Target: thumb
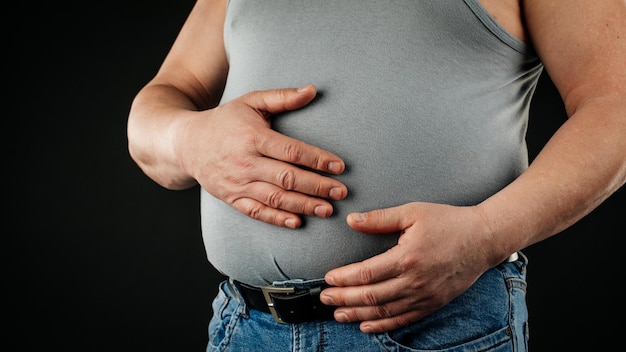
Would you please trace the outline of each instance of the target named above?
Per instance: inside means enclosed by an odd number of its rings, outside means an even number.
[[[400,207],[395,207],[393,208],[379,209],[367,212],[359,213],[352,213],[347,216],[347,222],[350,227],[360,232],[371,234],[387,234],[404,230],[406,227],[403,220],[405,217],[403,215]]]
[[[250,92],[242,97],[245,104],[258,111],[264,114],[277,114],[285,111],[298,109],[303,107],[310,103],[315,97],[317,92],[315,85],[309,85],[299,88],[291,88],[268,90]]]

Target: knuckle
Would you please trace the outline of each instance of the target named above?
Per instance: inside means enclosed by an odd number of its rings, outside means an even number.
[[[358,311],[358,310],[354,310],[347,313],[348,319],[351,322],[361,321],[365,320],[365,316]]]
[[[376,209],[372,211],[371,211],[368,217],[372,217],[376,219],[376,221],[385,222],[386,222],[385,217],[386,212],[385,211],[384,209]]]
[[[330,192],[325,190],[328,189],[330,189],[330,187],[326,187],[318,183],[316,183],[312,185],[312,189],[311,190],[312,194],[320,196],[328,196],[326,195]]]
[[[306,202],[302,201],[290,202],[283,201],[281,204],[284,210],[289,210],[290,212],[302,214],[313,214],[313,206],[309,206]]]
[[[259,132],[251,128],[242,128],[239,132],[238,130],[237,143],[250,149],[259,144],[263,141],[263,136],[258,133]]]
[[[283,226],[284,224],[284,219],[282,219],[279,215],[275,215],[265,219],[261,219],[262,221],[279,226]]]
[[[317,152],[314,156],[312,161],[311,162],[311,167],[312,167],[316,169],[325,169],[325,161],[323,160],[322,159],[320,154],[318,153]]]
[[[287,161],[291,162],[292,163],[299,163],[303,156],[303,150],[298,146],[290,143],[285,146],[285,151],[284,151]]]
[[[261,216],[262,210],[260,205],[246,204],[242,210],[243,213],[248,216],[254,219],[259,220]]]
[[[375,309],[377,315],[382,318],[388,318],[392,317],[392,315],[390,311],[386,305],[378,305],[380,306],[376,306]]]
[[[362,282],[363,284],[371,282],[373,276],[371,271],[366,267],[360,267],[358,270],[357,274],[361,284]]]
[[[418,260],[415,256],[411,255],[404,255],[398,262],[399,269],[403,272],[412,271],[416,266],[418,264]]]
[[[249,170],[253,168],[254,168],[254,163],[251,158],[247,157],[245,157],[233,156],[229,158],[229,163],[233,164],[235,165],[237,170],[241,169],[242,170]]]
[[[230,175],[225,182],[221,183],[221,187],[217,187],[217,189],[214,194],[214,195],[228,203],[237,208],[244,208],[248,206],[248,202],[245,196],[246,187],[247,181],[243,179],[240,176]]]
[[[270,206],[274,208],[278,208],[282,205],[283,199],[283,193],[279,191],[275,191],[277,192],[271,192],[267,194],[267,198],[266,203]]]
[[[397,327],[401,327],[409,325],[413,320],[408,317],[404,315],[400,315],[393,318],[394,322]]]
[[[277,175],[278,183],[281,187],[287,190],[293,190],[295,187],[296,179],[294,171],[289,169],[284,169]]]
[[[279,99],[282,101],[288,98],[287,91],[282,89],[278,89],[280,90],[276,90],[276,93]]]
[[[377,300],[375,296],[372,292],[373,291],[369,290],[366,289],[362,291],[361,295],[361,299],[369,306],[376,306],[377,304]]]

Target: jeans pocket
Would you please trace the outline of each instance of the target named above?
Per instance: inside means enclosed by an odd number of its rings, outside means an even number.
[[[511,305],[516,302],[514,292],[507,284],[510,277],[500,270],[493,268],[485,273],[464,293],[439,310],[408,326],[380,335],[379,340],[388,350],[397,351],[510,351],[515,338],[511,324],[511,314],[519,310]]]
[[[383,346],[386,351],[405,352],[474,352],[508,352],[512,351],[512,341],[510,329],[507,326],[487,335],[468,341],[462,340],[456,340],[459,336],[440,336],[447,341],[437,340],[435,341],[421,338],[419,332],[402,331],[398,334],[399,331],[379,335],[379,341]]]
[[[232,295],[228,290],[228,286],[226,280],[219,285],[218,293],[212,303],[213,314],[208,327],[209,347],[206,351],[221,351],[226,347],[235,328],[240,314],[240,304]]]

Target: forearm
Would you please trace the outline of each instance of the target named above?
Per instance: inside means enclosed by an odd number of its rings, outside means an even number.
[[[491,197],[478,206],[488,225],[491,237],[488,243],[492,243],[492,264],[496,264],[511,253],[541,241],[562,231],[589,213],[625,183],[626,177],[626,106],[617,96],[593,99],[581,106],[550,140],[525,173],[501,191]]]
[[[193,148],[193,141],[189,141],[190,125],[194,122],[202,122],[202,111],[213,108],[219,103],[228,70],[228,64],[223,44],[223,28],[226,5],[226,0],[197,1],[193,8],[171,49],[154,79],[139,92],[132,103],[128,120],[128,146],[131,157],[147,175],[159,184],[169,189],[185,189],[193,186],[197,183],[185,163],[186,155],[182,148]]]
[[[130,155],[146,175],[165,188],[176,190],[190,188],[196,184],[195,179],[186,172],[176,150],[176,142],[184,123],[198,109],[187,96],[172,86],[149,84],[138,93],[131,106],[128,122],[128,146]]]

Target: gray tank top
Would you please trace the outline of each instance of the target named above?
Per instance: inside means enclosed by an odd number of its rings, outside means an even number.
[[[228,6],[224,35],[230,68],[222,103],[254,90],[302,86],[311,83],[318,87],[319,97],[307,108],[273,117],[272,127],[285,134],[331,151],[345,160],[347,171],[336,178],[348,186],[349,198],[334,203],[335,215],[326,219],[305,216],[303,227],[294,231],[252,220],[201,189],[201,213],[203,237],[208,259],[221,273],[246,283],[260,285],[279,280],[321,278],[330,269],[362,260],[383,252],[397,243],[397,235],[362,235],[347,226],[345,218],[348,213],[395,206],[415,201],[468,205],[479,203],[515,179],[528,165],[525,137],[529,105],[542,66],[532,49],[500,27],[476,0],[397,0],[393,1],[353,0],[231,0]]]

